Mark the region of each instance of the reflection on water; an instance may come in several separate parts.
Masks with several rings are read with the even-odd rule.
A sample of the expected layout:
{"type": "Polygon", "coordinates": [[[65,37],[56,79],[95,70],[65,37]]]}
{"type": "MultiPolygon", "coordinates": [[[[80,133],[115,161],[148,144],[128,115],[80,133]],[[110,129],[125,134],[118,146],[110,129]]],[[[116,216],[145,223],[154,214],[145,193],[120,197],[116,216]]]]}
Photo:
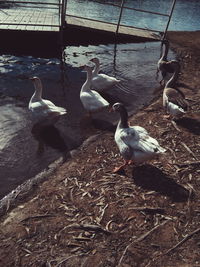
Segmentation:
{"type": "MultiPolygon", "coordinates": [[[[108,90],[104,95],[110,102],[121,101],[128,107],[129,111],[135,111],[142,107],[150,101],[154,95],[154,89],[159,86],[155,79],[156,71],[156,64],[159,57],[160,50],[159,43],[143,43],[139,44],[104,45],[81,47],[66,47],[65,52],[65,61],[62,65],[62,72],[59,60],[54,58],[49,59],[26,56],[21,56],[4,55],[0,56],[0,71],[1,79],[0,94],[2,94],[0,101],[0,118],[2,126],[1,130],[0,149],[0,197],[2,197],[26,179],[34,176],[44,169],[52,162],[61,156],[65,157],[70,150],[79,146],[87,135],[96,128],[103,130],[107,128],[112,129],[112,121],[118,119],[117,114],[107,113],[101,113],[95,117],[94,124],[82,129],[85,112],[80,101],[80,89],[86,78],[86,73],[82,71],[80,67],[89,62],[92,57],[99,57],[101,64],[101,72],[114,76],[121,80],[120,85],[108,90]],[[28,103],[34,91],[33,84],[28,78],[34,76],[40,76],[43,86],[43,98],[51,100],[56,105],[66,108],[68,113],[64,116],[53,126],[40,128],[32,123],[28,108],[28,103]]],[[[169,58],[175,56],[170,53],[169,58]]]]}

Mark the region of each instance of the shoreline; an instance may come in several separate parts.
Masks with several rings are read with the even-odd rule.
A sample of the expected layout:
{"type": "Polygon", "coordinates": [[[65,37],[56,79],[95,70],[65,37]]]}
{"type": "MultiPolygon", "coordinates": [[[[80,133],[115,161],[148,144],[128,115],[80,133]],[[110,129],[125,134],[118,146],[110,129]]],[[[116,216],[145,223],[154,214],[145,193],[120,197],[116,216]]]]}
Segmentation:
{"type": "Polygon", "coordinates": [[[170,48],[175,50],[177,55],[181,61],[181,74],[179,82],[190,103],[191,107],[186,117],[180,123],[175,124],[163,119],[163,113],[161,94],[162,88],[152,103],[129,118],[130,125],[139,125],[147,129],[167,151],[166,156],[143,166],[135,167],[128,166],[124,175],[110,173],[114,166],[120,162],[121,158],[113,139],[113,132],[104,132],[98,136],[92,138],[74,152],[71,159],[63,163],[46,178],[43,182],[38,184],[24,199],[20,199],[16,207],[7,210],[5,215],[1,217],[1,243],[2,265],[7,266],[38,266],[42,264],[46,266],[58,266],[62,262],[69,265],[62,266],[80,266],[84,260],[83,266],[119,266],[132,266],[133,261],[139,266],[165,267],[170,266],[199,266],[200,262],[198,255],[198,246],[194,239],[184,243],[180,249],[172,249],[184,236],[189,235],[196,229],[200,228],[197,210],[200,208],[199,191],[200,187],[199,170],[200,151],[198,147],[200,131],[199,88],[200,77],[199,79],[200,31],[192,33],[188,32],[177,33],[169,32],[170,48]],[[184,251],[182,258],[178,254],[184,251]],[[174,253],[168,254],[171,249],[174,253]]]}

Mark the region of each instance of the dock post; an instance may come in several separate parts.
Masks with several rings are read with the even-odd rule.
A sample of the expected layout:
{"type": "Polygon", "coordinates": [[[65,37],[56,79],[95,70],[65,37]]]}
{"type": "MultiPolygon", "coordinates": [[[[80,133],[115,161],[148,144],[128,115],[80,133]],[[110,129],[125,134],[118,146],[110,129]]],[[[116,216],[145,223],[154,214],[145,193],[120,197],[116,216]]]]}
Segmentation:
{"type": "Polygon", "coordinates": [[[164,34],[162,38],[162,40],[164,40],[166,36],[167,31],[169,26],[169,24],[171,20],[171,19],[174,9],[176,2],[176,0],[173,1],[173,2],[169,16],[168,22],[167,23],[166,28],[164,32],[164,34]]]}
{"type": "Polygon", "coordinates": [[[120,12],[117,26],[116,30],[116,34],[118,34],[119,27],[122,15],[122,14],[124,3],[125,0],[122,0],[121,3],[120,12]]]}

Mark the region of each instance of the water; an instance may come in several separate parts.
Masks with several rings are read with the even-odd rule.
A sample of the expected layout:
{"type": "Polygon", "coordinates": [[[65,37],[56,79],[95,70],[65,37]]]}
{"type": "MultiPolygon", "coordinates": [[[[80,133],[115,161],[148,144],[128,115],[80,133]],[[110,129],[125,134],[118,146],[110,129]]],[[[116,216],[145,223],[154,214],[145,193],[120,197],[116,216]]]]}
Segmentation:
{"type": "MultiPolygon", "coordinates": [[[[122,0],[108,1],[99,1],[99,5],[95,2],[87,0],[77,0],[75,5],[73,0],[69,0],[67,5],[68,9],[67,13],[74,15],[81,15],[82,17],[86,17],[95,19],[99,19],[112,22],[117,23],[119,15],[119,8],[111,6],[100,4],[101,3],[114,3],[120,5],[122,0]]],[[[169,30],[182,31],[192,31],[200,29],[199,24],[200,0],[194,0],[190,1],[186,0],[177,0],[172,19],[170,23],[169,30]]],[[[125,9],[124,10],[122,16],[121,23],[126,25],[130,25],[143,28],[152,29],[160,31],[164,31],[168,20],[168,18],[166,17],[125,9]]],[[[171,9],[172,3],[174,1],[168,0],[169,1],[161,0],[126,0],[124,6],[134,8],[141,9],[154,12],[169,14],[171,9]]]]}
{"type": "MultiPolygon", "coordinates": [[[[113,3],[119,5],[121,4],[121,0],[96,0],[95,2],[91,0],[67,0],[67,14],[95,19],[117,23],[119,15],[119,8],[113,6],[105,5],[103,3],[113,3]]],[[[171,22],[170,23],[169,30],[178,31],[190,31],[199,30],[199,24],[200,0],[177,0],[176,3],[171,22]]],[[[121,23],[126,25],[130,25],[143,28],[152,29],[160,31],[164,31],[168,20],[168,17],[161,16],[147,13],[124,9],[122,16],[121,23]]],[[[169,14],[170,12],[173,1],[169,0],[125,0],[124,6],[134,8],[166,14],[169,14]]],[[[47,0],[46,3],[58,3],[58,0],[47,0]]],[[[37,0],[33,0],[33,2],[41,2],[37,0]]],[[[47,6],[51,7],[53,12],[53,6],[47,6]]]]}
{"type": "MultiPolygon", "coordinates": [[[[159,43],[150,42],[152,43],[130,44],[119,44],[116,46],[112,44],[95,46],[65,47],[65,53],[64,68],[61,68],[60,60],[55,58],[46,58],[21,55],[0,55],[0,119],[1,123],[0,134],[0,198],[5,195],[25,180],[34,176],[45,168],[52,162],[62,156],[66,157],[68,152],[72,149],[79,146],[88,133],[87,128],[83,128],[85,112],[79,98],[80,89],[86,78],[86,74],[81,71],[80,67],[88,62],[94,56],[100,59],[102,72],[107,74],[112,75],[121,80],[121,85],[112,89],[105,96],[110,102],[120,101],[124,103],[130,111],[135,111],[141,108],[154,97],[155,89],[159,87],[155,78],[156,68],[156,64],[159,57],[159,43]],[[42,131],[39,135],[35,133],[35,127],[31,120],[28,108],[28,102],[34,91],[32,83],[28,78],[32,76],[40,76],[44,87],[43,97],[52,101],[57,105],[65,107],[68,111],[67,115],[62,117],[57,124],[42,131]]],[[[82,10],[82,16],[89,11],[94,18],[98,14],[103,17],[105,13],[101,5],[94,4],[90,1],[77,1],[79,8],[69,0],[68,7],[70,12],[76,14],[77,10],[82,10]],[[90,8],[95,12],[90,12],[90,8]]],[[[100,128],[105,122],[109,122],[118,118],[110,114],[103,114],[99,117],[102,123],[94,125],[100,128]]],[[[181,23],[178,19],[170,25],[181,25],[183,30],[190,25],[185,16],[181,23]]],[[[134,2],[134,6],[140,8],[142,3],[146,5],[146,10],[150,1],[127,1],[128,5],[134,2]]],[[[194,15],[197,11],[198,1],[190,1],[190,8],[194,7],[194,15]]],[[[162,2],[163,6],[167,1],[156,1],[157,3],[155,11],[159,11],[162,2]]],[[[177,1],[177,6],[182,2],[182,11],[184,15],[186,1],[181,1],[177,1]]],[[[170,51],[169,58],[175,57],[170,51]]],[[[193,30],[199,28],[193,24],[193,30]]],[[[195,22],[194,16],[189,17],[195,22]]],[[[92,127],[88,134],[93,133],[92,127]]],[[[144,25],[148,22],[143,21],[144,25]]],[[[181,12],[176,9],[175,12],[181,12]]]]}

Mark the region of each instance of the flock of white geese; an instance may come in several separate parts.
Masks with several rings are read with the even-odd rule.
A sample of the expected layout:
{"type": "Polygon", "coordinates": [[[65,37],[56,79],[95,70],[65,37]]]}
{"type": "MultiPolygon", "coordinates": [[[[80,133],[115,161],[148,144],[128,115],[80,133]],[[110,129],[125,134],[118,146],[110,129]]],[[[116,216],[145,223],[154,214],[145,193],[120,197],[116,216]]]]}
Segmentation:
{"type": "MultiPolygon", "coordinates": [[[[113,170],[114,173],[121,171],[127,164],[140,164],[145,162],[166,151],[163,147],[160,146],[157,140],[150,136],[145,128],[138,126],[130,126],[128,122],[128,114],[125,106],[121,103],[116,103],[109,109],[120,114],[120,118],[115,133],[114,138],[121,155],[124,160],[123,164],[113,170]]],[[[180,70],[180,63],[176,60],[172,60],[168,61],[167,57],[168,53],[169,45],[168,39],[161,42],[162,53],[157,65],[157,80],[160,72],[161,77],[160,84],[164,86],[163,93],[163,107],[168,116],[174,118],[182,116],[187,112],[188,105],[184,95],[180,90],[176,88],[176,82],[178,78],[180,70]],[[172,73],[171,77],[167,82],[165,81],[168,73],[172,73]]],[[[120,80],[105,74],[99,73],[100,69],[100,63],[98,58],[94,58],[90,60],[94,65],[94,66],[85,65],[83,70],[87,72],[87,77],[80,91],[80,99],[85,110],[91,116],[93,112],[98,112],[104,109],[108,109],[110,106],[109,102],[101,96],[100,92],[108,89],[121,82],[120,80]]],[[[35,89],[35,91],[29,102],[29,109],[32,113],[33,117],[38,119],[46,125],[55,123],[59,118],[67,113],[65,108],[56,106],[50,101],[42,98],[42,83],[38,77],[33,77],[32,79],[35,89]]]]}

